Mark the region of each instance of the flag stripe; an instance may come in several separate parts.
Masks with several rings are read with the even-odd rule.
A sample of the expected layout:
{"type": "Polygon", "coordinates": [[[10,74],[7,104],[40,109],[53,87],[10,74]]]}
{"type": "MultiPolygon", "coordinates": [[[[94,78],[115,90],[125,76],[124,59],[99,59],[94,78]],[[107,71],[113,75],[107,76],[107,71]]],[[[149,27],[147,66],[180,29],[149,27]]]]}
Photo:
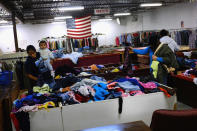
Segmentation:
{"type": "Polygon", "coordinates": [[[87,17],[76,18],[75,17],[76,21],[79,21],[87,19],[91,19],[91,16],[85,16],[87,17]]]}
{"type": "Polygon", "coordinates": [[[78,34],[83,35],[91,34],[91,32],[85,32],[81,33],[68,33],[68,35],[71,35],[78,36],[80,35],[78,34]]]}
{"type": "Polygon", "coordinates": [[[81,21],[76,22],[75,20],[75,24],[82,24],[86,23],[91,22],[91,19],[87,20],[81,21]]]}
{"type": "Polygon", "coordinates": [[[79,23],[75,24],[76,27],[81,26],[87,25],[92,23],[90,22],[84,22],[86,23],[81,23],[77,24],[79,23]]]}
{"type": "Polygon", "coordinates": [[[87,38],[93,36],[91,35],[78,36],[75,36],[69,35],[67,36],[75,39],[82,39],[87,38]]]}
{"type": "Polygon", "coordinates": [[[69,37],[75,39],[85,39],[91,37],[91,35],[88,36],[80,37],[68,36],[69,37]]]}
{"type": "Polygon", "coordinates": [[[73,31],[67,30],[68,33],[73,32],[81,32],[90,31],[89,27],[88,29],[83,30],[79,31],[80,30],[73,31]]]}
{"type": "Polygon", "coordinates": [[[75,27],[77,28],[75,29],[84,28],[91,25],[91,23],[88,24],[75,27]]]}
{"type": "Polygon", "coordinates": [[[91,26],[87,26],[86,28],[82,28],[72,29],[67,29],[67,31],[73,31],[73,32],[87,30],[85,29],[90,29],[91,31],[91,26]]]}
{"type": "Polygon", "coordinates": [[[88,26],[85,26],[81,28],[81,27],[73,29],[69,29],[72,30],[80,30],[88,28],[91,28],[91,25],[86,25],[88,26]]]}

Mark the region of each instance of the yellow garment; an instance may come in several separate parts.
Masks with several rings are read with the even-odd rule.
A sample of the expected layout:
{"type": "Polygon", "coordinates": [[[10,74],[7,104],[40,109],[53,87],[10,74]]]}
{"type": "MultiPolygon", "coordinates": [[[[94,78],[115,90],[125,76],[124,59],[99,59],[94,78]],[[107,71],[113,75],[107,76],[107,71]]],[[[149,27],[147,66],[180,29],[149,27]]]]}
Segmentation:
{"type": "Polygon", "coordinates": [[[99,70],[95,64],[94,64],[90,66],[91,70],[99,70]]]}
{"type": "Polygon", "coordinates": [[[49,84],[44,84],[42,87],[36,86],[33,87],[33,92],[42,94],[46,94],[50,92],[51,92],[51,90],[49,86],[47,85],[49,84]]]}
{"type": "Polygon", "coordinates": [[[112,72],[119,72],[119,69],[116,68],[111,71],[112,72]]]}
{"type": "Polygon", "coordinates": [[[155,78],[157,78],[158,66],[159,62],[157,61],[152,61],[151,67],[153,70],[154,79],[155,78]]]}
{"type": "Polygon", "coordinates": [[[54,78],[56,79],[60,79],[60,75],[58,75],[54,78]]]}
{"type": "Polygon", "coordinates": [[[55,107],[55,103],[51,101],[47,102],[43,104],[38,106],[38,109],[42,109],[43,108],[48,109],[48,107],[55,107]]]}

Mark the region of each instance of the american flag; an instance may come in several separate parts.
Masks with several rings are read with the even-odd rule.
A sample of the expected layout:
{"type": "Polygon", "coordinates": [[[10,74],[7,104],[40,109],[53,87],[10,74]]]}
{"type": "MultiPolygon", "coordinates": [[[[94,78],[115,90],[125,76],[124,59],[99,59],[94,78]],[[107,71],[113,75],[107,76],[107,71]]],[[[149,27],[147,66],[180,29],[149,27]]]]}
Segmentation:
{"type": "Polygon", "coordinates": [[[66,19],[67,29],[67,36],[71,38],[78,39],[82,39],[87,38],[92,36],[91,31],[91,16],[85,16],[87,17],[74,18],[70,19],[66,19]]]}

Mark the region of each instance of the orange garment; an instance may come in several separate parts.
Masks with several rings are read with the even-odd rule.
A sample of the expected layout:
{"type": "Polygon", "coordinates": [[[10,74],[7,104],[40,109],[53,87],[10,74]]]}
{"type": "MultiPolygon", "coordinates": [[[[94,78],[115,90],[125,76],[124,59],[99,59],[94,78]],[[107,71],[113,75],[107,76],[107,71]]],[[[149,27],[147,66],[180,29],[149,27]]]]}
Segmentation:
{"type": "Polygon", "coordinates": [[[70,87],[64,87],[66,88],[62,88],[61,92],[66,92],[71,91],[70,87]]]}
{"type": "Polygon", "coordinates": [[[91,70],[99,70],[95,64],[94,64],[90,66],[91,70]]]}

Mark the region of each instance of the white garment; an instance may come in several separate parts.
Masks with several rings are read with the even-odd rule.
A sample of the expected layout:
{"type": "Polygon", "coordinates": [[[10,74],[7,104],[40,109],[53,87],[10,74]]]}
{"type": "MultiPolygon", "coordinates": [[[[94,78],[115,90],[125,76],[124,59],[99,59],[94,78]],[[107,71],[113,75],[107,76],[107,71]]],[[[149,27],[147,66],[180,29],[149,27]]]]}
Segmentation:
{"type": "Polygon", "coordinates": [[[42,58],[46,60],[47,59],[49,58],[54,59],[54,57],[51,51],[47,48],[45,49],[39,49],[40,54],[42,58]]]}
{"type": "Polygon", "coordinates": [[[164,44],[168,44],[168,45],[174,53],[175,50],[176,51],[178,51],[180,48],[174,40],[168,36],[163,36],[165,37],[160,38],[160,42],[164,44]]]}
{"type": "Polygon", "coordinates": [[[190,58],[191,56],[192,51],[188,52],[183,52],[184,56],[186,56],[190,58]]]}
{"type": "Polygon", "coordinates": [[[196,84],[197,86],[197,78],[194,78],[193,80],[194,84],[196,84]]]}
{"type": "Polygon", "coordinates": [[[62,54],[64,55],[60,58],[68,58],[75,64],[77,64],[78,58],[83,56],[83,54],[81,53],[75,52],[70,53],[72,54],[62,54]]]}

